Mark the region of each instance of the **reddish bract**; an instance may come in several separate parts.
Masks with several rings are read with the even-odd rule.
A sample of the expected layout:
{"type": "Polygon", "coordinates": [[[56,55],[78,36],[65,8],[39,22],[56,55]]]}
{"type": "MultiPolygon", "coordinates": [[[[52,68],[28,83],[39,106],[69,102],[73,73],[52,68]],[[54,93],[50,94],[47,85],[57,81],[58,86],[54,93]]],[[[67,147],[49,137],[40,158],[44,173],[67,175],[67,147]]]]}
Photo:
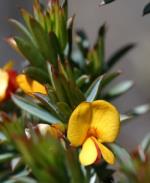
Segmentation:
{"type": "Polygon", "coordinates": [[[9,77],[9,81],[8,86],[6,91],[6,95],[4,100],[8,100],[10,98],[11,94],[12,93],[13,93],[17,90],[18,86],[16,81],[17,73],[16,71],[12,70],[7,70],[6,72],[8,73],[9,77]]]}

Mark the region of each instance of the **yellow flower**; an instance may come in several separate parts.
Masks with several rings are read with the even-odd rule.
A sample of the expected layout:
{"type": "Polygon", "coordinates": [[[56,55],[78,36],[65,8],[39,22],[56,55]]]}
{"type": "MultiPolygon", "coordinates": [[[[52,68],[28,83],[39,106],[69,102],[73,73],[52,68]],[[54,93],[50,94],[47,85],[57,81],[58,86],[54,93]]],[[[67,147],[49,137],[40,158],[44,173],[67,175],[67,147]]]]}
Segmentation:
{"type": "Polygon", "coordinates": [[[13,71],[13,63],[14,62],[10,61],[5,65],[4,64],[3,68],[0,68],[0,102],[4,102],[6,100],[10,98],[12,92],[13,94],[17,89],[18,85],[17,87],[16,79],[17,73],[14,69],[13,71]]]}
{"type": "Polygon", "coordinates": [[[3,101],[6,95],[6,91],[8,86],[9,81],[9,77],[7,73],[7,72],[1,69],[0,70],[0,87],[1,85],[0,94],[0,101],[3,101]]]}
{"type": "MultiPolygon", "coordinates": [[[[63,138],[64,137],[65,129],[64,125],[60,123],[50,125],[46,124],[39,123],[41,124],[36,125],[34,129],[35,131],[40,132],[41,135],[44,136],[48,135],[49,134],[53,137],[59,139],[63,138]]],[[[31,136],[30,131],[27,127],[25,130],[25,132],[27,137],[30,138],[31,136]]]]}
{"type": "Polygon", "coordinates": [[[120,126],[120,117],[119,113],[115,107],[111,104],[103,100],[98,100],[90,103],[88,102],[84,102],[79,105],[73,112],[69,120],[67,135],[68,138],[71,143],[72,146],[77,147],[82,145],[82,148],[79,155],[79,159],[81,163],[85,166],[90,165],[92,164],[100,161],[102,155],[103,159],[110,164],[114,164],[115,160],[114,154],[102,143],[111,143],[115,140],[118,135],[120,126]]]}
{"type": "Polygon", "coordinates": [[[19,87],[20,88],[26,93],[28,94],[37,93],[35,92],[43,94],[47,94],[47,92],[45,86],[44,86],[38,82],[29,78],[25,75],[23,74],[19,74],[21,75],[18,75],[16,79],[19,87]]]}

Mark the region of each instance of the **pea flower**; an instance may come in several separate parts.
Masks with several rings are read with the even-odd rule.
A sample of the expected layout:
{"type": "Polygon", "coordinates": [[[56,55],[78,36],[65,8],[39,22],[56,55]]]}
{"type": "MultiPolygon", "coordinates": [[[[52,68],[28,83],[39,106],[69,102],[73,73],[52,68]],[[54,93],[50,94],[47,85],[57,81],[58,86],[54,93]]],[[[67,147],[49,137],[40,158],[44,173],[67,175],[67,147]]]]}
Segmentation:
{"type": "Polygon", "coordinates": [[[70,117],[68,127],[67,136],[72,146],[77,147],[82,146],[82,148],[79,155],[79,159],[81,163],[85,166],[91,165],[91,164],[99,162],[102,156],[104,160],[110,164],[114,164],[115,162],[115,157],[113,153],[106,147],[104,143],[110,143],[114,142],[114,141],[118,135],[120,126],[120,117],[119,113],[115,107],[111,104],[103,100],[98,100],[90,103],[88,102],[84,102],[80,104],[77,107],[73,112],[70,117]]]}
{"type": "Polygon", "coordinates": [[[39,130],[42,135],[50,134],[52,137],[57,138],[59,139],[63,137],[65,132],[65,128],[63,124],[59,123],[54,124],[50,125],[44,124],[39,124],[36,126],[39,130]]]}
{"type": "Polygon", "coordinates": [[[16,80],[17,74],[17,72],[16,71],[12,69],[13,65],[13,63],[12,62],[8,62],[3,68],[0,68],[0,102],[4,102],[6,100],[10,98],[12,92],[13,94],[17,89],[18,88],[16,80]]]}
{"type": "Polygon", "coordinates": [[[30,94],[35,93],[37,92],[43,94],[47,94],[46,88],[41,84],[37,81],[31,79],[24,74],[19,74],[16,79],[17,82],[20,89],[21,88],[25,93],[30,94]]]}
{"type": "MultiPolygon", "coordinates": [[[[64,125],[60,123],[58,123],[51,125],[45,124],[39,123],[41,124],[36,125],[34,128],[35,131],[39,131],[42,136],[45,136],[49,134],[53,137],[57,139],[60,139],[64,137],[65,129],[64,125]]],[[[31,136],[30,131],[27,127],[25,130],[25,132],[27,137],[30,138],[31,136]]]]}

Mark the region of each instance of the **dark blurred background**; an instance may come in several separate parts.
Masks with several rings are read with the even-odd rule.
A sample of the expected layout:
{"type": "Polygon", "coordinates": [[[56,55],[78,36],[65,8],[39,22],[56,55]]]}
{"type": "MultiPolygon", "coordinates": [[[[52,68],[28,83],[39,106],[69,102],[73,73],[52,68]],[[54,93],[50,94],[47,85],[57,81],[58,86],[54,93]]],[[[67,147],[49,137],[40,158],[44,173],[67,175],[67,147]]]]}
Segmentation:
{"type": "MultiPolygon", "coordinates": [[[[106,22],[108,27],[107,42],[107,58],[116,50],[122,46],[128,43],[132,42],[137,43],[137,47],[124,58],[113,70],[120,69],[123,71],[123,75],[120,78],[121,80],[126,79],[130,79],[135,81],[135,87],[127,94],[115,101],[114,102],[119,108],[121,112],[126,111],[131,108],[139,104],[150,102],[150,15],[142,17],[142,12],[145,5],[150,0],[117,0],[113,3],[104,7],[99,8],[99,0],[69,0],[70,15],[76,14],[75,27],[85,29],[89,37],[92,44],[96,38],[98,29],[100,25],[106,22]]],[[[2,66],[8,59],[12,59],[16,61],[16,68],[20,69],[23,59],[24,58],[19,57],[4,41],[5,37],[12,35],[16,32],[12,25],[8,23],[8,18],[14,18],[21,21],[19,14],[19,7],[23,7],[31,11],[32,0],[0,0],[0,66],[2,66]]],[[[146,114],[146,115],[132,121],[124,125],[121,131],[119,141],[123,146],[128,148],[129,150],[134,148],[150,130],[150,114],[146,114]]]]}

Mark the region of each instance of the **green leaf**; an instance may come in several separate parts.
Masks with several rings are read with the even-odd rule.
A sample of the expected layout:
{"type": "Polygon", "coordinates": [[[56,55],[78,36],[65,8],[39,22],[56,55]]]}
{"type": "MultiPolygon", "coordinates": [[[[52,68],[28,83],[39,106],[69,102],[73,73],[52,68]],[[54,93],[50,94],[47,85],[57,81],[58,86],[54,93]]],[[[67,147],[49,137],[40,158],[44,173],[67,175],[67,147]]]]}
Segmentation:
{"type": "Polygon", "coordinates": [[[115,144],[111,144],[110,146],[114,153],[117,159],[120,164],[121,168],[126,172],[130,174],[136,175],[134,174],[136,174],[136,170],[133,162],[130,155],[129,154],[125,149],[115,144]]]}
{"type": "Polygon", "coordinates": [[[50,107],[51,109],[56,110],[55,107],[56,106],[52,103],[51,102],[48,96],[46,95],[44,95],[40,93],[33,93],[34,96],[41,102],[46,106],[50,107]]]}
{"type": "Polygon", "coordinates": [[[44,95],[40,93],[33,93],[34,96],[43,104],[46,109],[47,107],[48,112],[49,111],[56,116],[58,116],[61,121],[66,122],[64,119],[65,117],[65,113],[63,114],[59,114],[63,111],[59,111],[58,108],[57,104],[52,101],[49,97],[49,96],[44,95]]]}
{"type": "Polygon", "coordinates": [[[39,182],[44,183],[48,183],[52,182],[53,183],[64,182],[69,182],[69,178],[67,169],[66,164],[66,158],[65,153],[66,153],[61,143],[57,140],[49,136],[45,137],[38,136],[38,138],[35,137],[37,137],[34,133],[33,135],[30,139],[19,137],[15,139],[16,144],[19,151],[22,155],[23,160],[25,161],[28,166],[32,171],[32,175],[34,175],[38,181],[39,182]],[[62,169],[61,170],[61,171],[58,170],[62,169]]]}
{"type": "Polygon", "coordinates": [[[11,167],[12,171],[14,171],[21,165],[22,161],[21,157],[16,157],[12,159],[11,162],[11,167]]]}
{"type": "Polygon", "coordinates": [[[67,22],[67,26],[68,36],[68,60],[70,60],[71,59],[72,51],[73,39],[72,41],[73,37],[73,27],[74,23],[75,15],[71,17],[70,17],[67,22]]]}
{"type": "Polygon", "coordinates": [[[150,147],[150,133],[148,134],[147,134],[142,142],[141,141],[140,147],[143,151],[145,154],[150,147]]]}
{"type": "Polygon", "coordinates": [[[62,7],[65,11],[66,18],[68,18],[68,0],[64,0],[62,4],[62,7]]]}
{"type": "Polygon", "coordinates": [[[35,46],[36,45],[32,36],[26,27],[22,24],[16,20],[12,19],[9,19],[9,20],[18,30],[26,41],[30,42],[35,46]]]}
{"type": "Polygon", "coordinates": [[[77,43],[77,45],[79,49],[82,54],[83,57],[86,57],[88,51],[90,46],[89,47],[89,42],[88,38],[86,34],[83,30],[77,30],[76,35],[76,39],[75,39],[77,43]]]}
{"type": "Polygon", "coordinates": [[[144,8],[143,12],[143,16],[144,16],[150,13],[150,3],[148,3],[144,8]]]}
{"type": "Polygon", "coordinates": [[[45,60],[44,58],[36,47],[22,38],[18,37],[15,37],[15,40],[19,49],[25,58],[29,61],[32,66],[39,67],[43,68],[45,66],[44,63],[45,65],[45,60]]]}
{"type": "Polygon", "coordinates": [[[87,65],[88,71],[89,74],[93,73],[91,74],[95,76],[96,76],[100,74],[101,72],[102,67],[100,58],[99,54],[97,50],[98,49],[94,47],[93,49],[88,52],[88,58],[89,64],[87,65]]]}
{"type": "Polygon", "coordinates": [[[11,180],[9,180],[2,183],[37,183],[37,181],[30,177],[16,177],[15,175],[13,176],[12,176],[11,180]]]}
{"type": "Polygon", "coordinates": [[[82,102],[86,100],[85,99],[84,95],[80,90],[74,83],[75,82],[69,81],[71,80],[67,81],[63,76],[60,76],[60,81],[61,79],[62,86],[65,92],[67,99],[68,102],[66,103],[70,104],[70,105],[72,108],[73,109],[82,102]]]}
{"type": "Polygon", "coordinates": [[[125,114],[121,114],[120,117],[120,121],[123,122],[124,122],[128,121],[132,119],[132,116],[125,114]]]}
{"type": "MultiPolygon", "coordinates": [[[[59,75],[62,75],[68,81],[69,79],[66,71],[66,68],[64,68],[64,67],[60,60],[58,60],[58,73],[59,73],[59,75]]],[[[61,77],[61,76],[60,76],[61,77]]]]}
{"type": "Polygon", "coordinates": [[[61,79],[59,74],[57,70],[56,72],[56,69],[49,63],[47,63],[47,66],[50,79],[53,87],[56,92],[57,96],[58,97],[60,101],[66,102],[66,95],[62,87],[60,79],[61,79]]]}
{"type": "Polygon", "coordinates": [[[62,10],[64,9],[56,9],[55,14],[55,32],[60,42],[61,47],[63,51],[65,50],[67,43],[67,37],[68,39],[67,30],[67,18],[64,11],[62,10]]]}
{"type": "Polygon", "coordinates": [[[48,95],[48,96],[50,100],[53,104],[57,103],[59,100],[56,93],[55,89],[51,86],[47,84],[46,87],[48,95]]]}
{"type": "Polygon", "coordinates": [[[69,80],[66,79],[63,74],[58,72],[52,65],[48,63],[48,70],[51,81],[53,87],[56,92],[58,98],[60,102],[64,102],[68,104],[69,105],[74,108],[81,102],[85,100],[83,93],[80,90],[74,83],[73,81],[69,80]]]}
{"type": "Polygon", "coordinates": [[[39,81],[41,83],[45,84],[50,82],[50,80],[48,76],[48,73],[47,73],[40,68],[30,66],[30,67],[25,68],[23,71],[23,73],[24,73],[28,76],[34,80],[39,81]]]}
{"type": "Polygon", "coordinates": [[[71,176],[71,183],[86,183],[85,177],[80,164],[78,158],[78,156],[77,151],[76,151],[72,148],[69,147],[67,150],[67,157],[68,161],[67,163],[69,166],[69,168],[71,176]]]}
{"type": "Polygon", "coordinates": [[[44,121],[48,122],[49,123],[55,123],[59,121],[59,119],[54,116],[38,106],[33,104],[27,100],[21,97],[14,95],[12,95],[12,99],[16,105],[27,112],[28,112],[33,115],[39,118],[44,121]]]}
{"type": "Polygon", "coordinates": [[[101,89],[105,88],[109,83],[110,85],[110,81],[111,82],[121,74],[121,71],[116,71],[118,72],[115,72],[108,74],[105,75],[102,81],[101,87],[103,88],[101,89]]]}
{"type": "Polygon", "coordinates": [[[42,6],[39,2],[41,1],[37,0],[34,0],[33,10],[35,19],[44,27],[45,21],[44,23],[44,18],[43,13],[42,6]]]}
{"type": "Polygon", "coordinates": [[[69,119],[70,115],[72,111],[68,105],[67,103],[62,102],[58,102],[54,103],[49,97],[39,93],[33,93],[34,96],[47,108],[50,112],[56,116],[58,116],[61,121],[62,122],[67,123],[69,119]]]}
{"type": "Polygon", "coordinates": [[[106,69],[108,70],[112,68],[115,64],[119,62],[122,57],[124,56],[136,46],[136,45],[132,43],[130,44],[129,44],[120,49],[116,52],[108,59],[107,64],[107,68],[106,69]]]}
{"type": "Polygon", "coordinates": [[[33,93],[34,96],[45,105],[51,107],[49,106],[53,106],[50,102],[49,97],[48,96],[41,93],[33,93]]]}
{"type": "Polygon", "coordinates": [[[5,180],[3,180],[3,183],[37,183],[38,182],[34,181],[35,180],[27,176],[30,174],[30,171],[26,169],[22,169],[24,170],[20,170],[18,173],[18,171],[14,172],[13,170],[13,174],[8,175],[8,177],[5,177],[5,180]],[[27,181],[28,179],[28,182],[27,181]]]}
{"type": "Polygon", "coordinates": [[[0,134],[0,145],[1,143],[6,141],[6,137],[1,131],[0,134]]]}
{"type": "Polygon", "coordinates": [[[75,78],[74,74],[73,69],[70,62],[67,60],[66,59],[64,66],[64,68],[66,72],[67,76],[69,79],[70,80],[74,81],[75,83],[75,78]]]}
{"type": "Polygon", "coordinates": [[[43,28],[35,19],[31,18],[30,21],[31,26],[33,34],[39,49],[43,55],[45,59],[45,60],[49,60],[52,64],[56,65],[57,58],[57,54],[55,48],[53,47],[53,43],[48,34],[43,28]]]}
{"type": "Polygon", "coordinates": [[[15,155],[11,153],[6,153],[4,154],[0,154],[0,163],[4,162],[5,161],[9,160],[15,155]]]}
{"type": "Polygon", "coordinates": [[[99,93],[101,87],[101,83],[103,78],[103,76],[101,76],[97,78],[91,85],[85,94],[86,98],[86,101],[90,102],[94,101],[99,93]]]}
{"type": "Polygon", "coordinates": [[[68,105],[68,104],[63,102],[59,102],[58,101],[57,106],[59,110],[59,112],[62,116],[64,120],[62,120],[66,123],[68,123],[68,121],[72,111],[68,105]]]}
{"type": "Polygon", "coordinates": [[[106,30],[106,26],[104,23],[100,28],[99,30],[98,39],[95,46],[97,52],[98,58],[96,66],[97,67],[96,69],[98,73],[98,74],[104,69],[105,55],[105,46],[106,30]]]}
{"type": "Polygon", "coordinates": [[[128,114],[136,116],[142,115],[150,111],[150,104],[144,104],[136,107],[132,110],[128,112],[128,114]]]}
{"type": "Polygon", "coordinates": [[[108,99],[112,99],[111,100],[116,98],[125,93],[130,89],[132,88],[134,83],[132,82],[134,81],[127,80],[129,81],[125,81],[118,84],[111,89],[110,89],[108,93],[104,94],[104,96],[103,97],[108,100],[108,99]]]}
{"type": "Polygon", "coordinates": [[[88,83],[89,83],[90,79],[90,76],[88,75],[83,75],[79,77],[76,81],[77,86],[80,88],[84,85],[88,83]]]}
{"type": "Polygon", "coordinates": [[[150,104],[144,104],[139,106],[138,106],[132,109],[125,113],[126,114],[121,115],[121,122],[125,122],[137,117],[145,114],[148,112],[150,112],[150,104]]]}
{"type": "Polygon", "coordinates": [[[25,23],[30,31],[31,31],[30,20],[30,19],[32,16],[29,12],[22,8],[21,7],[20,12],[23,18],[25,23]]]}
{"type": "Polygon", "coordinates": [[[50,42],[51,42],[53,46],[60,58],[63,63],[64,61],[64,57],[63,53],[61,49],[61,46],[57,37],[55,33],[54,32],[50,32],[49,35],[50,42]]]}
{"type": "Polygon", "coordinates": [[[101,6],[114,2],[116,0],[101,0],[100,2],[100,6],[101,6]]]}

